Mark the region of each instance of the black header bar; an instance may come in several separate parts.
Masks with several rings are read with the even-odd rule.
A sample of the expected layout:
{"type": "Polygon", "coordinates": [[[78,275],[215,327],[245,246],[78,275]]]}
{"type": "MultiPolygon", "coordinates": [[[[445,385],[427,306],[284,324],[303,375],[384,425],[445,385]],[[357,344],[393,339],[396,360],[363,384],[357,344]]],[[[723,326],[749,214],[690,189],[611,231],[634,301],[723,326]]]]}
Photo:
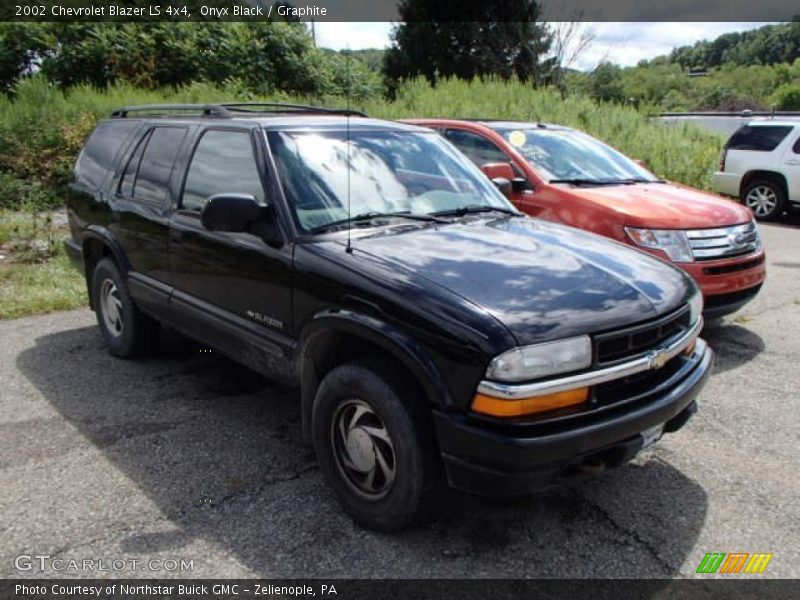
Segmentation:
{"type": "MultiPolygon", "coordinates": [[[[364,21],[383,22],[399,20],[398,0],[41,0],[4,0],[0,9],[0,21],[116,21],[127,22],[160,21],[244,21],[289,20],[335,22],[353,22],[364,21]]],[[[775,22],[790,21],[800,13],[796,0],[703,0],[549,0],[539,0],[542,21],[705,22],[775,22]]],[[[434,0],[422,20],[435,20],[443,22],[515,21],[509,0],[434,0]]]]}

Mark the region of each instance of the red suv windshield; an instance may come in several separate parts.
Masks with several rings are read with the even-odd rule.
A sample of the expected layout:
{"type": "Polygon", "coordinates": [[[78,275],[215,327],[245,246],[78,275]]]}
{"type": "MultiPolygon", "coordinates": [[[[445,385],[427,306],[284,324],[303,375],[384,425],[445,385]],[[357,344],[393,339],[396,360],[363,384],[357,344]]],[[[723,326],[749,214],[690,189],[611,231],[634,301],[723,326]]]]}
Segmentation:
{"type": "Polygon", "coordinates": [[[611,147],[585,134],[576,131],[564,129],[547,129],[536,127],[523,128],[517,127],[495,128],[529,163],[549,180],[569,180],[576,179],[602,182],[617,181],[658,181],[651,173],[611,147]]]}

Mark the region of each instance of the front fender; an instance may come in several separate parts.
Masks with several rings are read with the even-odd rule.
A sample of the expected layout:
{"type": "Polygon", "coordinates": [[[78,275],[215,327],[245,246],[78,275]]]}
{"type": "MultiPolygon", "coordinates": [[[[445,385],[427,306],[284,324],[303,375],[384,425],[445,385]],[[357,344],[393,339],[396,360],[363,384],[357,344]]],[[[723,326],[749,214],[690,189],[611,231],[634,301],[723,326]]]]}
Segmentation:
{"type": "Polygon", "coordinates": [[[420,345],[408,334],[374,317],[353,311],[337,309],[328,309],[315,314],[302,331],[297,348],[296,358],[301,386],[303,432],[307,437],[312,404],[320,379],[315,369],[314,353],[320,346],[328,341],[330,335],[337,333],[345,334],[359,338],[380,347],[403,364],[415,377],[429,402],[435,405],[448,406],[452,404],[452,398],[436,365],[424,347],[420,345]]]}

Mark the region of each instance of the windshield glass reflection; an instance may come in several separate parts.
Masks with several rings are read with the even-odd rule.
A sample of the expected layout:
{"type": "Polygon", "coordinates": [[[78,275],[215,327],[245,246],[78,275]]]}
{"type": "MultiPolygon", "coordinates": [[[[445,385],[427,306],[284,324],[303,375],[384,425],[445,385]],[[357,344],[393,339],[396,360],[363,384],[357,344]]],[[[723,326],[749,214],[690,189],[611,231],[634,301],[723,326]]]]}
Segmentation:
{"type": "Polygon", "coordinates": [[[496,129],[533,167],[542,172],[548,180],[569,179],[580,179],[602,181],[620,181],[632,180],[657,181],[653,174],[616,150],[592,137],[577,131],[561,129],[517,128],[510,127],[496,129]]]}
{"type": "Polygon", "coordinates": [[[298,224],[305,231],[316,230],[357,215],[380,214],[397,214],[426,215],[457,210],[464,207],[487,206],[513,210],[510,204],[476,167],[436,134],[395,131],[362,131],[351,131],[348,145],[346,131],[315,132],[293,131],[270,133],[270,143],[287,197],[298,224]]]}

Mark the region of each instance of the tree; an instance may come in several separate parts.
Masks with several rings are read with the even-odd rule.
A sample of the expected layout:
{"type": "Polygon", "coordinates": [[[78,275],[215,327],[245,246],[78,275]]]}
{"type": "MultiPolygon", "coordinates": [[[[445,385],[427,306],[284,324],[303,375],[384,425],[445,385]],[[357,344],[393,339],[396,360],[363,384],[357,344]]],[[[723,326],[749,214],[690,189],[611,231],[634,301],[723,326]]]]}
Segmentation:
{"type": "Polygon", "coordinates": [[[791,110],[793,111],[800,110],[800,85],[796,84],[784,84],[777,89],[773,94],[771,98],[774,106],[777,110],[791,110]]]}
{"type": "Polygon", "coordinates": [[[315,48],[308,32],[301,22],[248,22],[149,23],[113,22],[0,23],[0,92],[11,93],[18,78],[36,69],[50,82],[64,89],[83,84],[101,88],[120,82],[151,89],[167,86],[181,86],[197,81],[236,88],[246,93],[267,94],[277,91],[313,95],[340,93],[348,87],[355,97],[361,98],[374,94],[379,86],[378,75],[369,71],[364,63],[315,48]]]}
{"type": "Polygon", "coordinates": [[[41,27],[36,24],[20,22],[2,22],[0,26],[0,92],[11,93],[16,82],[23,75],[30,72],[47,46],[43,36],[41,27]]]}
{"type": "Polygon", "coordinates": [[[603,62],[597,66],[592,74],[591,91],[592,95],[598,100],[620,102],[625,101],[625,93],[622,76],[622,69],[617,65],[607,62],[603,62]]]}
{"type": "Polygon", "coordinates": [[[524,81],[538,81],[550,68],[541,58],[550,48],[551,36],[546,26],[536,21],[541,13],[536,0],[508,0],[492,3],[481,0],[403,0],[399,6],[401,22],[392,33],[393,44],[385,56],[384,71],[390,90],[395,89],[400,80],[423,76],[434,86],[439,78],[453,77],[468,80],[493,74],[507,80],[515,76],[524,81]],[[458,16],[459,22],[451,21],[458,16]]]}

